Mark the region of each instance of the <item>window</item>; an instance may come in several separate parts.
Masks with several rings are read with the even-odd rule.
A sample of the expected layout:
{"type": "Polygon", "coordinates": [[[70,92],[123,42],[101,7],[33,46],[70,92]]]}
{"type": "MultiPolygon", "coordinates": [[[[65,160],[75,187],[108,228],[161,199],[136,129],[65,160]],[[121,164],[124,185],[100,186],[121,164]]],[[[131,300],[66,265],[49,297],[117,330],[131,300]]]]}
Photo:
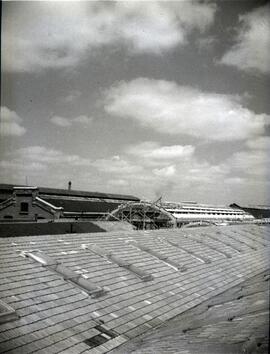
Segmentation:
{"type": "Polygon", "coordinates": [[[4,219],[13,219],[13,216],[11,215],[4,215],[4,219]]]}
{"type": "Polygon", "coordinates": [[[26,202],[21,202],[20,207],[20,213],[23,214],[28,214],[29,210],[29,204],[26,202]]]}

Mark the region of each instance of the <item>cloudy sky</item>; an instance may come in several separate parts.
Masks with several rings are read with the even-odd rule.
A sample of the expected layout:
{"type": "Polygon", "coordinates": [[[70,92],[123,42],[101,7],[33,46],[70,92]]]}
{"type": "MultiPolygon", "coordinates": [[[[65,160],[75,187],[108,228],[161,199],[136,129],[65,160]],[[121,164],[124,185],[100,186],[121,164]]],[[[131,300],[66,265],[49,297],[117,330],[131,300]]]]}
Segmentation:
{"type": "Polygon", "coordinates": [[[270,117],[269,83],[270,69],[270,7],[266,1],[186,1],[169,2],[122,1],[74,2],[19,2],[7,1],[2,3],[2,56],[0,143],[0,182],[45,186],[65,188],[71,179],[74,189],[133,194],[142,198],[153,199],[160,197],[170,201],[192,200],[208,203],[227,204],[232,202],[247,203],[269,203],[270,117]]]}

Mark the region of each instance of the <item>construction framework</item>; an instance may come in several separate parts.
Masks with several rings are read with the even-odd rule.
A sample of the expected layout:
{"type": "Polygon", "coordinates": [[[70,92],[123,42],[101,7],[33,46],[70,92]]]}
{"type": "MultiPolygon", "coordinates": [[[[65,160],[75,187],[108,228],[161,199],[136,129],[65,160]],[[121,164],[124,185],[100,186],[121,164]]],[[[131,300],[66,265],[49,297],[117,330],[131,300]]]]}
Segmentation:
{"type": "Polygon", "coordinates": [[[132,224],[138,229],[149,229],[170,228],[178,227],[177,226],[176,218],[172,214],[168,212],[163,208],[156,204],[143,201],[138,202],[130,202],[122,204],[116,209],[108,215],[107,214],[106,220],[115,220],[126,221],[132,224]]]}

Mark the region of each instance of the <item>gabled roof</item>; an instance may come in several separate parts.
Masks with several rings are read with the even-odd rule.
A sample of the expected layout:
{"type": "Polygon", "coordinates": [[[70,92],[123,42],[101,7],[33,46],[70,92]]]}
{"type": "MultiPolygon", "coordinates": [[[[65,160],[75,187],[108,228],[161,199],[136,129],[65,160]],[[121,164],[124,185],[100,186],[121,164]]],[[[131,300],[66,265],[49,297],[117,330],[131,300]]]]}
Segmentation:
{"type": "MultiPolygon", "coordinates": [[[[43,209],[47,211],[48,213],[53,214],[57,212],[61,212],[63,209],[64,208],[55,206],[39,197],[35,197],[33,201],[33,205],[36,205],[43,209]]],[[[0,211],[9,207],[16,204],[16,198],[14,198],[13,196],[9,198],[0,203],[0,211]]]]}
{"type": "Polygon", "coordinates": [[[20,318],[11,322],[0,325],[0,346],[3,352],[10,350],[26,353],[38,351],[45,353],[105,353],[156,327],[161,325],[192,308],[269,269],[270,228],[266,226],[248,225],[197,228],[188,230],[174,229],[143,231],[118,231],[103,233],[29,237],[5,238],[0,239],[1,278],[0,285],[0,298],[14,309],[20,318]],[[79,286],[32,259],[25,257],[25,252],[39,252],[60,262],[64,266],[106,290],[103,296],[94,298],[79,286]],[[141,279],[129,265],[133,265],[154,278],[145,280],[141,279]],[[185,270],[170,266],[168,259],[185,266],[185,270]],[[91,250],[99,248],[101,255],[91,250]],[[143,243],[145,250],[141,249],[143,243]]]}
{"type": "Polygon", "coordinates": [[[15,199],[12,197],[11,197],[7,199],[2,202],[0,202],[0,211],[7,208],[12,205],[15,204],[15,199]]]}
{"type": "Polygon", "coordinates": [[[50,203],[39,197],[36,197],[34,200],[35,203],[41,207],[42,207],[48,211],[53,212],[60,211],[64,209],[62,207],[58,207],[54,205],[53,205],[50,203]]]}
{"type": "Polygon", "coordinates": [[[248,204],[244,205],[242,204],[240,205],[236,203],[234,203],[230,205],[230,207],[237,208],[249,209],[262,210],[269,210],[270,212],[270,205],[256,205],[248,204]]]}

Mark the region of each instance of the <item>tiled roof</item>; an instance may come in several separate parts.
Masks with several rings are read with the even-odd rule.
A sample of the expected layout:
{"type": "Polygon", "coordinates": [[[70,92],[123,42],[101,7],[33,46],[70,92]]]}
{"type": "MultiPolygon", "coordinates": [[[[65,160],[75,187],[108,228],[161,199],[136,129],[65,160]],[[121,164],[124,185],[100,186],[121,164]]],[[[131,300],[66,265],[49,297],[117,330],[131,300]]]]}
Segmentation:
{"type": "Polygon", "coordinates": [[[267,353],[269,337],[268,333],[269,329],[269,282],[266,277],[270,275],[266,273],[262,273],[241,283],[241,285],[234,287],[215,297],[189,310],[163,325],[158,328],[149,331],[145,336],[137,338],[130,342],[120,348],[116,349],[115,353],[120,354],[150,354],[177,353],[196,354],[205,353],[209,354],[248,353],[267,353]]]}
{"type": "Polygon", "coordinates": [[[0,239],[0,298],[15,310],[20,319],[0,325],[0,347],[2,352],[25,353],[105,353],[158,326],[194,307],[269,269],[270,228],[266,226],[246,225],[210,227],[183,230],[175,229],[144,231],[115,231],[102,233],[10,238],[0,239]],[[106,289],[106,295],[96,298],[92,297],[84,290],[55,272],[25,256],[25,252],[40,252],[60,262],[66,267],[99,286],[106,289]],[[131,264],[147,273],[152,275],[153,280],[143,281],[127,264],[131,264]],[[91,251],[93,244],[104,251],[105,257],[91,251]],[[170,266],[168,259],[184,266],[186,271],[170,266]],[[125,267],[118,264],[119,259],[125,262],[125,267]],[[91,350],[94,342],[102,343],[91,350]],[[120,258],[116,261],[111,255],[113,254],[120,258]],[[147,251],[140,248],[143,243],[147,251]]]}

